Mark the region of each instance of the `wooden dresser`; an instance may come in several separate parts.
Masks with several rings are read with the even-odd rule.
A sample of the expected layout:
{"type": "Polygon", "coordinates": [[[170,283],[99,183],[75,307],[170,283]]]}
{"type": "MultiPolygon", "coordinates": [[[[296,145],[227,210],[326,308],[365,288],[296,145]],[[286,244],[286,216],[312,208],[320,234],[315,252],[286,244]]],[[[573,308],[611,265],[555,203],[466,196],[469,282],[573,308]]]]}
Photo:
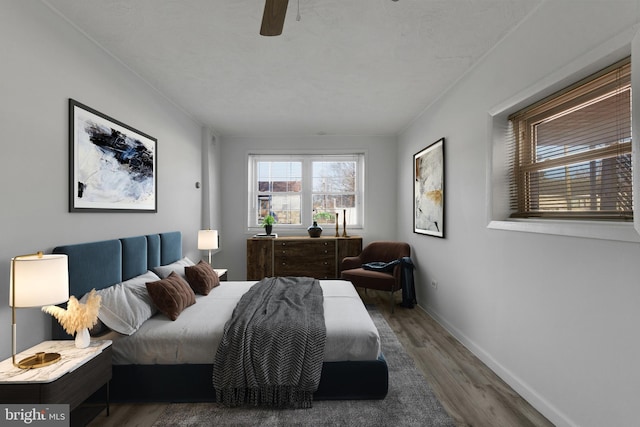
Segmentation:
{"type": "Polygon", "coordinates": [[[265,277],[288,276],[306,276],[321,279],[340,278],[340,263],[343,258],[349,256],[357,256],[362,251],[362,237],[323,237],[313,238],[305,236],[295,236],[293,237],[263,238],[248,238],[247,243],[247,280],[259,280],[265,277]]]}

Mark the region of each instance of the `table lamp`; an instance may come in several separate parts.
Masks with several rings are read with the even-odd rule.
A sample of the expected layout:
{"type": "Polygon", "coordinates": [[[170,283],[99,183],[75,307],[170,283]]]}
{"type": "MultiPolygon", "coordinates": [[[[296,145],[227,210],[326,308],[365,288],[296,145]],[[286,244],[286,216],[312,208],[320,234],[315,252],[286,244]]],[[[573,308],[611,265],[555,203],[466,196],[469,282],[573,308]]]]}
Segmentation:
{"type": "Polygon", "coordinates": [[[211,249],[218,249],[218,230],[199,230],[198,235],[198,250],[208,250],[208,261],[211,266],[211,249]]]}
{"type": "Polygon", "coordinates": [[[10,287],[10,294],[9,303],[12,308],[12,361],[14,366],[24,369],[38,368],[55,363],[60,360],[60,355],[56,353],[38,353],[16,362],[17,343],[16,336],[16,308],[35,307],[58,304],[68,301],[69,297],[68,264],[67,255],[57,254],[47,255],[40,252],[34,254],[16,256],[11,260],[10,287]]]}

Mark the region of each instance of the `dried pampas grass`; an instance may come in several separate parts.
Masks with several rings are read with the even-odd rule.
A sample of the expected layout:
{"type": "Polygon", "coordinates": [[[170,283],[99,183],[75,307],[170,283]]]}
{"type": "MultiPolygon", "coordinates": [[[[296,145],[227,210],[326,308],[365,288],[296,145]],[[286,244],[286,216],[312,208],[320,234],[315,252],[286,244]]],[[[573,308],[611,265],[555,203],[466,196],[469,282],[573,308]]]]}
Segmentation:
{"type": "Polygon", "coordinates": [[[60,324],[68,334],[73,335],[79,330],[92,328],[97,322],[101,298],[93,288],[89,294],[85,303],[80,303],[75,296],[71,296],[67,304],[66,310],[57,306],[48,306],[42,307],[42,310],[56,318],[60,324]]]}

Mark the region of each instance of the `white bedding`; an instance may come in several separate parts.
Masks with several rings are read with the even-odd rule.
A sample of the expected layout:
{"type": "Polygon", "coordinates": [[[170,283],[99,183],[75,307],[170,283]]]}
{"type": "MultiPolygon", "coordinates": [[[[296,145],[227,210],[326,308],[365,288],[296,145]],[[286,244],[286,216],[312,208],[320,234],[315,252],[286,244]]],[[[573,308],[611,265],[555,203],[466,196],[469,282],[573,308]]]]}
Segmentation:
{"type": "MultiPolygon", "coordinates": [[[[224,326],[242,295],[257,282],[223,282],[206,296],[197,295],[195,304],[185,309],[174,322],[161,314],[157,314],[143,323],[133,335],[115,337],[113,345],[113,363],[117,365],[134,364],[211,364],[222,336],[224,326]]],[[[380,351],[380,340],[378,332],[356,291],[350,282],[339,280],[320,280],[324,296],[325,321],[327,333],[324,361],[352,361],[377,359],[380,351]]]]}

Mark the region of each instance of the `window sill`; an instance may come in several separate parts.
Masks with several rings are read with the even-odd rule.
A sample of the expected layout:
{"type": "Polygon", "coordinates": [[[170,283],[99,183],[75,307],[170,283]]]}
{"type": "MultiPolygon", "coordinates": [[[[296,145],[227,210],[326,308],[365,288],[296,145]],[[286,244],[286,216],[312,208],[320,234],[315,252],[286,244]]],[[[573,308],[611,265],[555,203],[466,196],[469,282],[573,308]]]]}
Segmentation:
{"type": "Polygon", "coordinates": [[[512,219],[512,220],[495,221],[490,221],[486,228],[500,230],[526,232],[564,236],[597,239],[620,241],[627,242],[640,242],[640,235],[632,223],[598,222],[561,220],[512,219]]]}

